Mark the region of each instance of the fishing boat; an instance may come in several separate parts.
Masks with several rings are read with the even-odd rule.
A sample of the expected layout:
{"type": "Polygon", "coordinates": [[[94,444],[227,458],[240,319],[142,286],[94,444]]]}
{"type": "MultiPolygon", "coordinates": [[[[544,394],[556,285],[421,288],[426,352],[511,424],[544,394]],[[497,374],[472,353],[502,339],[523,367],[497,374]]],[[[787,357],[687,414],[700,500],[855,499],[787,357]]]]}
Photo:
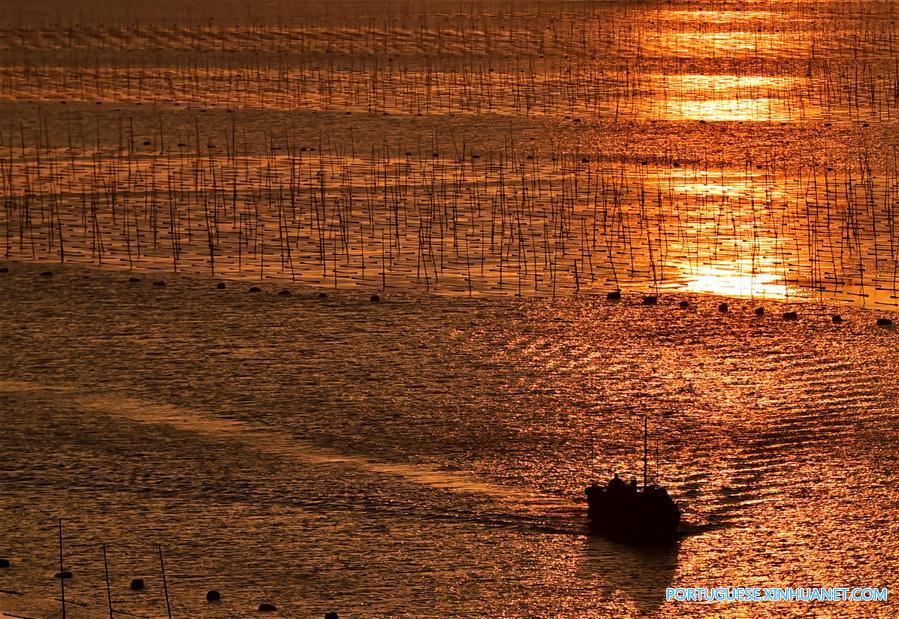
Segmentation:
{"type": "Polygon", "coordinates": [[[588,515],[591,531],[602,536],[635,546],[662,546],[671,544],[677,539],[681,515],[679,505],[671,498],[666,489],[655,483],[648,483],[647,449],[648,443],[648,423],[644,420],[643,488],[637,488],[636,480],[627,484],[616,475],[604,488],[595,482],[585,490],[588,503],[588,515]]]}

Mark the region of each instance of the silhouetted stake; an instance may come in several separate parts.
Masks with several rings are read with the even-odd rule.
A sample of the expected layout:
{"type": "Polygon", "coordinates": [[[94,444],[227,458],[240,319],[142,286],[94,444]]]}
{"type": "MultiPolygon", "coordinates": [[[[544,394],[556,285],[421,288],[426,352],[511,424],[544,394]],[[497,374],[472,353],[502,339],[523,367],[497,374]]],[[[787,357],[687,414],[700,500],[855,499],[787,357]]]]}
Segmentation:
{"type": "Polygon", "coordinates": [[[163,582],[165,599],[168,617],[172,619],[172,615],[170,605],[169,596],[167,588],[167,583],[165,573],[163,555],[161,545],[158,545],[158,550],[161,570],[163,582]]]}
{"type": "Polygon", "coordinates": [[[113,610],[111,597],[111,593],[107,557],[106,546],[104,543],[102,546],[104,565],[105,581],[106,585],[108,605],[109,615],[110,619],[113,619],[113,610]]]}
{"type": "Polygon", "coordinates": [[[62,618],[66,619],[65,589],[65,574],[63,558],[64,557],[63,548],[63,537],[62,520],[61,517],[58,521],[59,555],[60,573],[61,599],[62,618]]]}

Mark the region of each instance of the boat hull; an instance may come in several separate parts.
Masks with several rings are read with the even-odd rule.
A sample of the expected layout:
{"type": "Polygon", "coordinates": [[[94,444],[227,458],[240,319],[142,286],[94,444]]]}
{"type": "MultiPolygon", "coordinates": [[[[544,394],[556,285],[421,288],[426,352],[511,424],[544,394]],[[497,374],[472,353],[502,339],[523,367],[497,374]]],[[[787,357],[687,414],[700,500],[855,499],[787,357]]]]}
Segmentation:
{"type": "Polygon", "coordinates": [[[677,539],[680,520],[680,510],[664,490],[612,493],[601,490],[598,492],[588,493],[588,515],[591,531],[602,536],[636,546],[663,546],[671,544],[677,539]]]}

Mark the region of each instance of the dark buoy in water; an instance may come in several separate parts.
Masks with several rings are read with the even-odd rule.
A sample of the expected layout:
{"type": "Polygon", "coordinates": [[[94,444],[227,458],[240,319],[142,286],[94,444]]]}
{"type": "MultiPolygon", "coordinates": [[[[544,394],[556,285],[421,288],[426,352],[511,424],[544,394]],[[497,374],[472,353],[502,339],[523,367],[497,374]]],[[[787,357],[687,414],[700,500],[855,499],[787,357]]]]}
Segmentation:
{"type": "Polygon", "coordinates": [[[607,300],[612,301],[617,301],[621,299],[621,294],[620,290],[616,290],[607,293],[607,300]]]}
{"type": "Polygon", "coordinates": [[[9,268],[7,267],[0,267],[0,273],[7,273],[9,272],[9,268]]]}
{"type": "Polygon", "coordinates": [[[0,568],[9,568],[10,566],[10,562],[9,560],[4,558],[0,558],[0,568]]]}
{"type": "Polygon", "coordinates": [[[653,295],[648,295],[643,298],[643,305],[653,305],[657,304],[658,298],[657,300],[657,296],[653,295]]]}
{"type": "Polygon", "coordinates": [[[141,279],[137,277],[129,277],[128,282],[131,283],[137,283],[141,281],[141,279]]]}
{"type": "Polygon", "coordinates": [[[222,290],[222,289],[226,289],[226,284],[223,282],[219,282],[217,285],[217,289],[222,290]]]}
{"type": "Polygon", "coordinates": [[[160,287],[164,287],[166,286],[166,282],[163,280],[153,281],[153,286],[160,287]]]}
{"type": "Polygon", "coordinates": [[[220,601],[221,597],[220,593],[216,590],[211,590],[207,592],[206,597],[207,602],[216,602],[220,601]]]}
{"type": "Polygon", "coordinates": [[[40,276],[45,277],[52,277],[53,275],[52,271],[45,271],[40,273],[40,276]]]}
{"type": "Polygon", "coordinates": [[[764,315],[765,311],[764,308],[760,307],[754,310],[756,316],[760,317],[764,315]]]}
{"type": "Polygon", "coordinates": [[[718,307],[718,311],[721,313],[726,313],[729,311],[729,307],[727,303],[720,303],[718,307]]]}
{"type": "Polygon", "coordinates": [[[377,294],[372,294],[370,298],[370,301],[373,302],[380,302],[380,296],[377,294]]]}
{"type": "Polygon", "coordinates": [[[831,318],[832,322],[836,324],[844,322],[841,316],[841,315],[836,314],[831,316],[831,318]]]}
{"type": "Polygon", "coordinates": [[[256,293],[261,292],[261,288],[259,287],[254,286],[249,289],[250,294],[251,293],[256,293]]]}
{"type": "Polygon", "coordinates": [[[140,591],[144,589],[145,584],[143,578],[133,578],[130,584],[130,589],[136,591],[140,591]]]}
{"type": "Polygon", "coordinates": [[[273,604],[267,603],[261,603],[258,607],[258,612],[273,612],[277,610],[273,604]]]}
{"type": "Polygon", "coordinates": [[[54,576],[54,578],[63,579],[69,579],[73,577],[72,572],[68,570],[65,570],[61,572],[57,572],[54,576]]]}
{"type": "Polygon", "coordinates": [[[318,294],[318,298],[322,299],[327,297],[327,295],[325,292],[321,292],[319,293],[318,294]]]}
{"type": "Polygon", "coordinates": [[[789,312],[785,312],[783,315],[783,319],[789,321],[794,321],[798,319],[798,315],[797,312],[791,311],[789,312]]]}
{"type": "Polygon", "coordinates": [[[329,611],[331,612],[327,612],[324,616],[324,619],[339,619],[339,614],[335,611],[329,611]]]}
{"type": "Polygon", "coordinates": [[[879,326],[891,326],[893,325],[893,321],[891,319],[887,318],[880,318],[875,322],[879,326]]]}
{"type": "Polygon", "coordinates": [[[291,291],[287,289],[283,289],[278,292],[279,297],[280,296],[289,296],[291,295],[291,291]]]}
{"type": "Polygon", "coordinates": [[[685,309],[689,308],[689,302],[685,300],[681,300],[683,301],[680,301],[679,306],[681,309],[685,309]]]}

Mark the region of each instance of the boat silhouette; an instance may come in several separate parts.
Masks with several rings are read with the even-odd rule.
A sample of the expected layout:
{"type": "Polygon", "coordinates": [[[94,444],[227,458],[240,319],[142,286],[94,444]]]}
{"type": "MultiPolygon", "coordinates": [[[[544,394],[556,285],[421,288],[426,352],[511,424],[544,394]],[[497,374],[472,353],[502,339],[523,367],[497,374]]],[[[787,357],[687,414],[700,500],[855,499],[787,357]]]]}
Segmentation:
{"type": "Polygon", "coordinates": [[[677,538],[681,515],[679,505],[671,498],[666,489],[655,483],[648,483],[647,468],[647,422],[644,420],[643,488],[639,490],[635,480],[628,485],[615,474],[613,479],[604,487],[594,482],[585,489],[588,503],[588,517],[591,531],[608,538],[635,546],[663,546],[673,543],[677,538]]]}

